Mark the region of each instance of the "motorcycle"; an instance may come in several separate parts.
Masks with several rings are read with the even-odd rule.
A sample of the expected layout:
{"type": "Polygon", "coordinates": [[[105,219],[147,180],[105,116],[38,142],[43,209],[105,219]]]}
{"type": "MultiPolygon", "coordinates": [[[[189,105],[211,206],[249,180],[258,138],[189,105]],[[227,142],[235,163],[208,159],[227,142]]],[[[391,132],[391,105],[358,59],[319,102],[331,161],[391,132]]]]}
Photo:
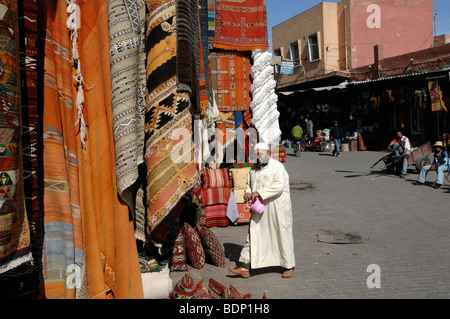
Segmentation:
{"type": "MultiPolygon", "coordinates": [[[[307,151],[307,150],[323,152],[328,152],[332,151],[333,147],[332,143],[326,140],[323,133],[321,136],[320,136],[313,138],[311,137],[309,133],[308,133],[303,136],[299,146],[300,151],[307,151]]],[[[299,157],[300,155],[295,154],[299,157]]]]}

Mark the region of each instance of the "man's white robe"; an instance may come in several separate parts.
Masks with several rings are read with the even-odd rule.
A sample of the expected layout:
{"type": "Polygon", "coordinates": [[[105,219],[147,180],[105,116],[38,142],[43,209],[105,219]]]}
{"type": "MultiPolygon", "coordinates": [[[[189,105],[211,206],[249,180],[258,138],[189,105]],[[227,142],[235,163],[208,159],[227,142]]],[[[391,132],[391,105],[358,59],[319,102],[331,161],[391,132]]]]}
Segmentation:
{"type": "Polygon", "coordinates": [[[289,182],[289,176],[283,164],[271,157],[268,163],[265,167],[258,170],[256,164],[250,171],[247,183],[247,192],[258,192],[262,199],[266,207],[262,215],[252,213],[246,243],[241,252],[239,261],[246,264],[250,264],[251,268],[257,268],[279,266],[289,269],[295,266],[294,246],[292,225],[293,221],[289,182]]]}

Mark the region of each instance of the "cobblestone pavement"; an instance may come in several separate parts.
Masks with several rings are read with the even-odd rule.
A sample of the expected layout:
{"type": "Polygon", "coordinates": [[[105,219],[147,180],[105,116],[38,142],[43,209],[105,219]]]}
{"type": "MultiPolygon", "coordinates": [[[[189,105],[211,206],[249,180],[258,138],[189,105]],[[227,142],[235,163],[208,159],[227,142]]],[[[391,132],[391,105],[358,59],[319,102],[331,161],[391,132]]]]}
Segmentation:
{"type": "MultiPolygon", "coordinates": [[[[254,270],[251,277],[246,279],[234,276],[226,269],[236,266],[240,251],[245,241],[248,225],[211,228],[223,244],[226,252],[226,267],[222,268],[207,264],[200,270],[189,267],[188,274],[197,282],[203,277],[206,284],[210,277],[225,285],[232,285],[245,293],[252,293],[255,299],[262,298],[265,291],[270,299],[420,299],[445,299],[450,297],[450,256],[449,252],[450,232],[449,185],[436,190],[430,186],[437,174],[429,172],[426,186],[416,186],[412,184],[418,175],[412,165],[406,178],[385,174],[383,161],[370,170],[375,162],[388,153],[382,152],[342,152],[340,159],[328,153],[305,152],[299,157],[292,156],[292,149],[288,149],[288,157],[285,166],[290,175],[291,192],[294,220],[294,235],[296,259],[296,271],[293,278],[281,279],[282,270],[278,267],[254,270]],[[363,240],[359,243],[328,243],[324,238],[338,238],[339,234],[358,234],[363,240]],[[377,265],[380,272],[368,270],[369,265],[377,265]],[[373,286],[379,282],[380,287],[368,288],[373,286]]],[[[170,275],[174,285],[187,272],[173,272],[170,275]]]]}

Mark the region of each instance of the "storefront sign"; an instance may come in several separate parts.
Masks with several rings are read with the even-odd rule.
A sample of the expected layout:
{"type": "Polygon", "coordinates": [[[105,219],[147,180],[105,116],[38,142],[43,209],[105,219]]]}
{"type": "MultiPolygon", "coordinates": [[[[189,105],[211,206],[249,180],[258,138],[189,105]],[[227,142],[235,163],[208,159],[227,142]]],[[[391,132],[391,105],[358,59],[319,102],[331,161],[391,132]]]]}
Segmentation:
{"type": "Polygon", "coordinates": [[[294,75],[294,63],[289,61],[282,61],[280,70],[280,74],[294,75]]]}

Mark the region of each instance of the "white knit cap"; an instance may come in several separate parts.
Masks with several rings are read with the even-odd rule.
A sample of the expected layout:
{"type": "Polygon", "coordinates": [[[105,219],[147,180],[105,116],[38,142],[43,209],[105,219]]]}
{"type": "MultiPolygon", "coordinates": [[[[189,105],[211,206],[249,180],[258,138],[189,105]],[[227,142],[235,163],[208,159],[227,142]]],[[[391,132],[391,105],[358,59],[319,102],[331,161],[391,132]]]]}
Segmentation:
{"type": "Polygon", "coordinates": [[[270,150],[269,146],[265,143],[259,143],[255,146],[255,150],[265,150],[270,151],[270,150]]]}

